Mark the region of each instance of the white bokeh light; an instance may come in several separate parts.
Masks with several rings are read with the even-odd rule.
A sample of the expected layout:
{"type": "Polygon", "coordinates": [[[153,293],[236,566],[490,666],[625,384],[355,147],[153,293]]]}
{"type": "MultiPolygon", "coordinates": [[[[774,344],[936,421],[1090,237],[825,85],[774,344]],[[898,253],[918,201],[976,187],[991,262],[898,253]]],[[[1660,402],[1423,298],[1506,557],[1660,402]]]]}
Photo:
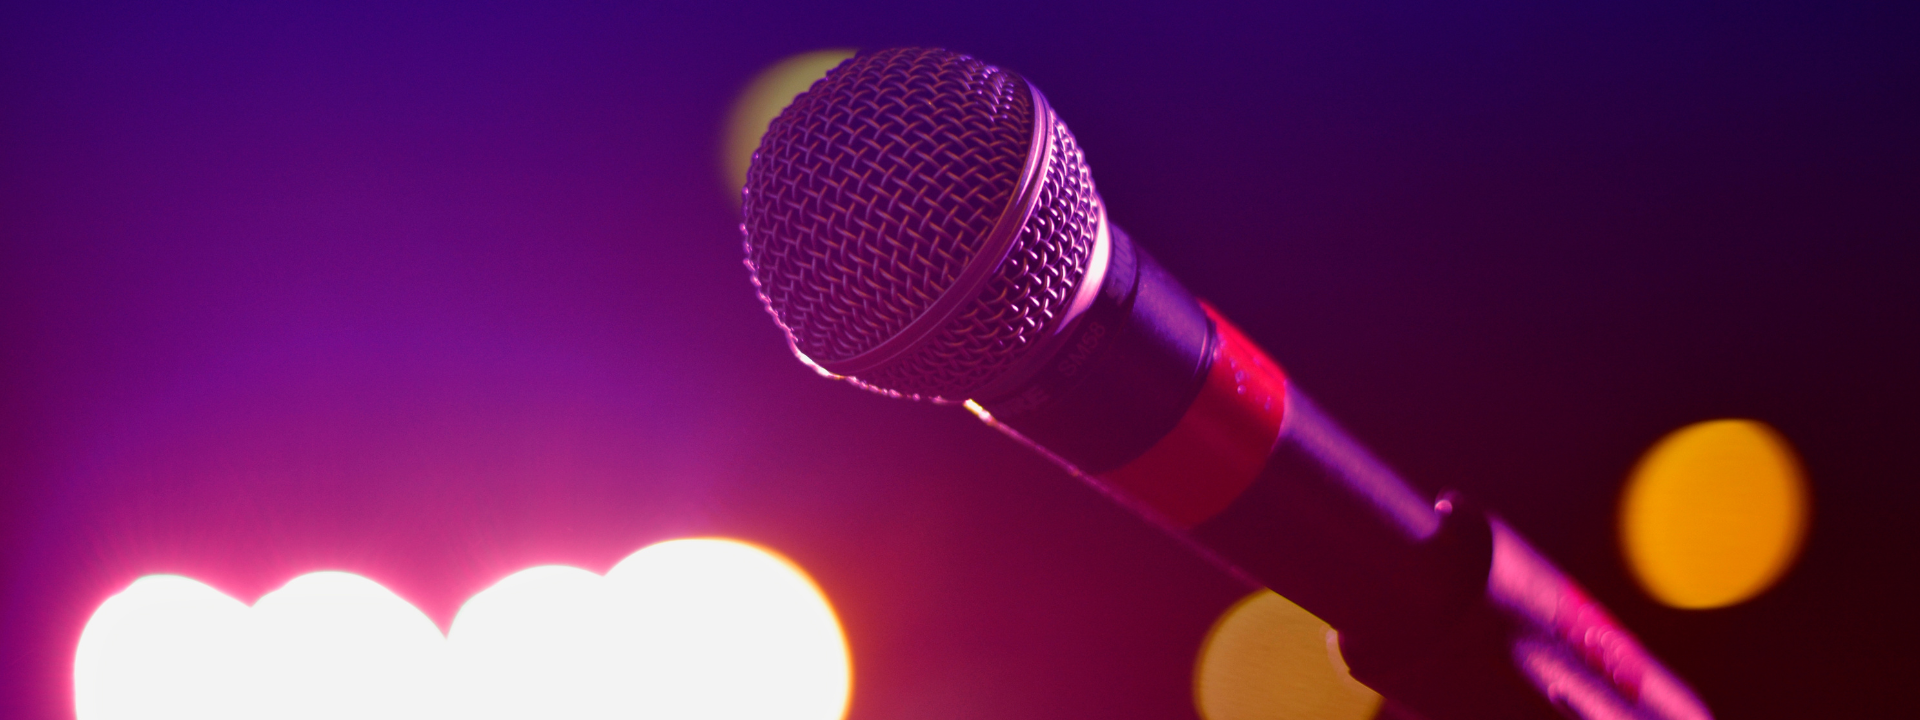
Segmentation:
{"type": "Polygon", "coordinates": [[[445,674],[445,642],[437,627],[415,607],[372,580],[346,572],[321,572],[301,576],[261,598],[252,608],[253,634],[252,666],[257,672],[251,691],[251,717],[291,720],[415,720],[445,716],[443,685],[445,674]]]}
{"type": "Polygon", "coordinates": [[[680,720],[743,720],[774,717],[795,720],[835,720],[844,714],[850,694],[851,668],[844,638],[827,600],[802,570],[776,555],[750,545],[726,540],[694,539],[658,543],[628,557],[607,573],[609,596],[629,622],[626,646],[648,649],[634,657],[632,692],[644,699],[652,717],[680,720]]]}
{"type": "Polygon", "coordinates": [[[847,709],[852,681],[848,649],[830,604],[801,569],[769,551],[730,540],[702,539],[664,542],[634,553],[603,577],[571,567],[543,566],[515,573],[467,601],[444,638],[424,614],[376,582],[345,572],[303,574],[249,607],[197,581],[173,575],[142,578],[98,608],[81,635],[74,667],[75,710],[79,720],[198,719],[305,720],[360,718],[759,720],[839,720],[847,709]]]}
{"type": "Polygon", "coordinates": [[[637,716],[616,690],[620,677],[620,643],[611,630],[617,615],[605,600],[603,577],[581,569],[559,566],[543,566],[515,573],[465,602],[447,635],[454,662],[454,698],[460,717],[484,720],[546,717],[591,720],[637,716]]]}
{"type": "Polygon", "coordinates": [[[237,691],[247,683],[241,676],[248,618],[247,606],[198,581],[170,574],[142,577],[122,592],[106,600],[91,617],[80,637],[74,663],[75,712],[86,720],[224,720],[242,717],[237,691]]]}

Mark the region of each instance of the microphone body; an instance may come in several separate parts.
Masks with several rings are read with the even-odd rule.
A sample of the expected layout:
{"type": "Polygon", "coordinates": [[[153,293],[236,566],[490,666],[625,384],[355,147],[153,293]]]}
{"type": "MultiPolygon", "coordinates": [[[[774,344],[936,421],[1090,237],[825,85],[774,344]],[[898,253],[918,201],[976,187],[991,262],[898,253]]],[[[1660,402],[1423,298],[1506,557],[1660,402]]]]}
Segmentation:
{"type": "Polygon", "coordinates": [[[1212,308],[1197,299],[1108,219],[1076,142],[1036,89],[1010,73],[944,50],[896,49],[856,56],[831,72],[774,120],[754,157],[743,194],[747,256],[757,292],[799,359],[821,372],[891,396],[963,403],[984,421],[1049,457],[1246,581],[1270,588],[1333,625],[1352,676],[1383,694],[1397,714],[1424,718],[1547,718],[1703,720],[1710,717],[1697,698],[1595,603],[1504,525],[1457,495],[1419,493],[1320,412],[1269,357],[1212,308]]]}
{"type": "Polygon", "coordinates": [[[965,404],[984,421],[1036,450],[1186,542],[1229,572],[1290,599],[1336,628],[1343,657],[1354,677],[1383,694],[1402,714],[1430,718],[1551,718],[1558,707],[1583,718],[1706,718],[1696,699],[1590,599],[1507,528],[1453,493],[1424,497],[1323,414],[1264,352],[1210,306],[1194,297],[1118,227],[1107,226],[1105,272],[1089,273],[1100,294],[1006,377],[965,404]],[[1584,652],[1576,663],[1562,647],[1570,641],[1584,652]],[[1603,680],[1587,665],[1589,656],[1607,677],[1603,680]],[[1569,687],[1585,691],[1573,707],[1569,687]]]}

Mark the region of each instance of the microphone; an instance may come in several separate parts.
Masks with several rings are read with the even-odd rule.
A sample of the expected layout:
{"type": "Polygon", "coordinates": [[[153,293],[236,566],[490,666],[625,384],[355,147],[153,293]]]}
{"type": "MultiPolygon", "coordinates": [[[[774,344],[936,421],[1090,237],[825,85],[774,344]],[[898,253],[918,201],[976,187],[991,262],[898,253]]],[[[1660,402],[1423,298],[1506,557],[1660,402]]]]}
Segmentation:
{"type": "Polygon", "coordinates": [[[1496,518],[1455,493],[1422,495],[1346,434],[1298,390],[1278,365],[1213,308],[1190,293],[1108,217],[1078,143],[1038,90],[1018,75],[947,50],[904,48],[859,54],[829,72],[771,122],[750,164],[742,202],[746,260],[757,294],[798,358],[821,374],[891,397],[962,404],[983,421],[1041,453],[1248,582],[1270,588],[1333,625],[1352,676],[1377,690],[1404,716],[1434,718],[1540,717],[1709,719],[1702,703],[1596,603],[1496,518]]]}

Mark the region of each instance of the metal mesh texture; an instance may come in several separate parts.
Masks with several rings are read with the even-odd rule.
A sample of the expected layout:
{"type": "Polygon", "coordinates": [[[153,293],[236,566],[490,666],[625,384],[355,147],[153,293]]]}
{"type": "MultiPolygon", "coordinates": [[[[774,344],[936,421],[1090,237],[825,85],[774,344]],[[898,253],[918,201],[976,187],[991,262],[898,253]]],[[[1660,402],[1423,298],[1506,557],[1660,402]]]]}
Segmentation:
{"type": "Polygon", "coordinates": [[[954,283],[1012,197],[1030,143],[1032,110],[1029,92],[1018,78],[974,60],[942,51],[907,49],[878,52],[849,59],[792,102],[770,125],[753,159],[743,197],[748,259],[768,306],[788,329],[797,348],[820,363],[846,359],[879,345],[918,316],[954,283]]]}
{"type": "MultiPolygon", "coordinates": [[[[1013,198],[1031,143],[1035,107],[1024,80],[971,58],[944,50],[894,49],[850,58],[798,98],[772,122],[751,165],[743,200],[747,260],[761,298],[800,353],[827,364],[856,356],[897,334],[951,288],[1013,198]]],[[[1065,126],[1055,121],[1052,158],[1043,175],[1037,204],[1004,260],[979,294],[917,347],[853,379],[872,389],[926,399],[957,400],[990,381],[1023,355],[1067,306],[1087,264],[1098,222],[1097,197],[1082,154],[1065,126]]]]}

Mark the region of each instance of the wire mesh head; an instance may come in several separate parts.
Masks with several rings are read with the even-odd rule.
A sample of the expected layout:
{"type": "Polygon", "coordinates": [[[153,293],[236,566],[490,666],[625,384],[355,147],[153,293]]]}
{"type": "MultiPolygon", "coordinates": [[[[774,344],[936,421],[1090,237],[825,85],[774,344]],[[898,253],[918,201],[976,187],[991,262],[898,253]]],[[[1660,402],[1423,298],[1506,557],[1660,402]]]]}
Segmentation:
{"type": "Polygon", "coordinates": [[[1078,145],[1041,98],[1018,76],[948,50],[894,49],[852,57],[794,100],[770,125],[750,166],[743,201],[747,261],[760,297],[803,359],[881,392],[939,400],[959,400],[1003,373],[1052,328],[1086,271],[1099,221],[1098,199],[1078,145]]]}

